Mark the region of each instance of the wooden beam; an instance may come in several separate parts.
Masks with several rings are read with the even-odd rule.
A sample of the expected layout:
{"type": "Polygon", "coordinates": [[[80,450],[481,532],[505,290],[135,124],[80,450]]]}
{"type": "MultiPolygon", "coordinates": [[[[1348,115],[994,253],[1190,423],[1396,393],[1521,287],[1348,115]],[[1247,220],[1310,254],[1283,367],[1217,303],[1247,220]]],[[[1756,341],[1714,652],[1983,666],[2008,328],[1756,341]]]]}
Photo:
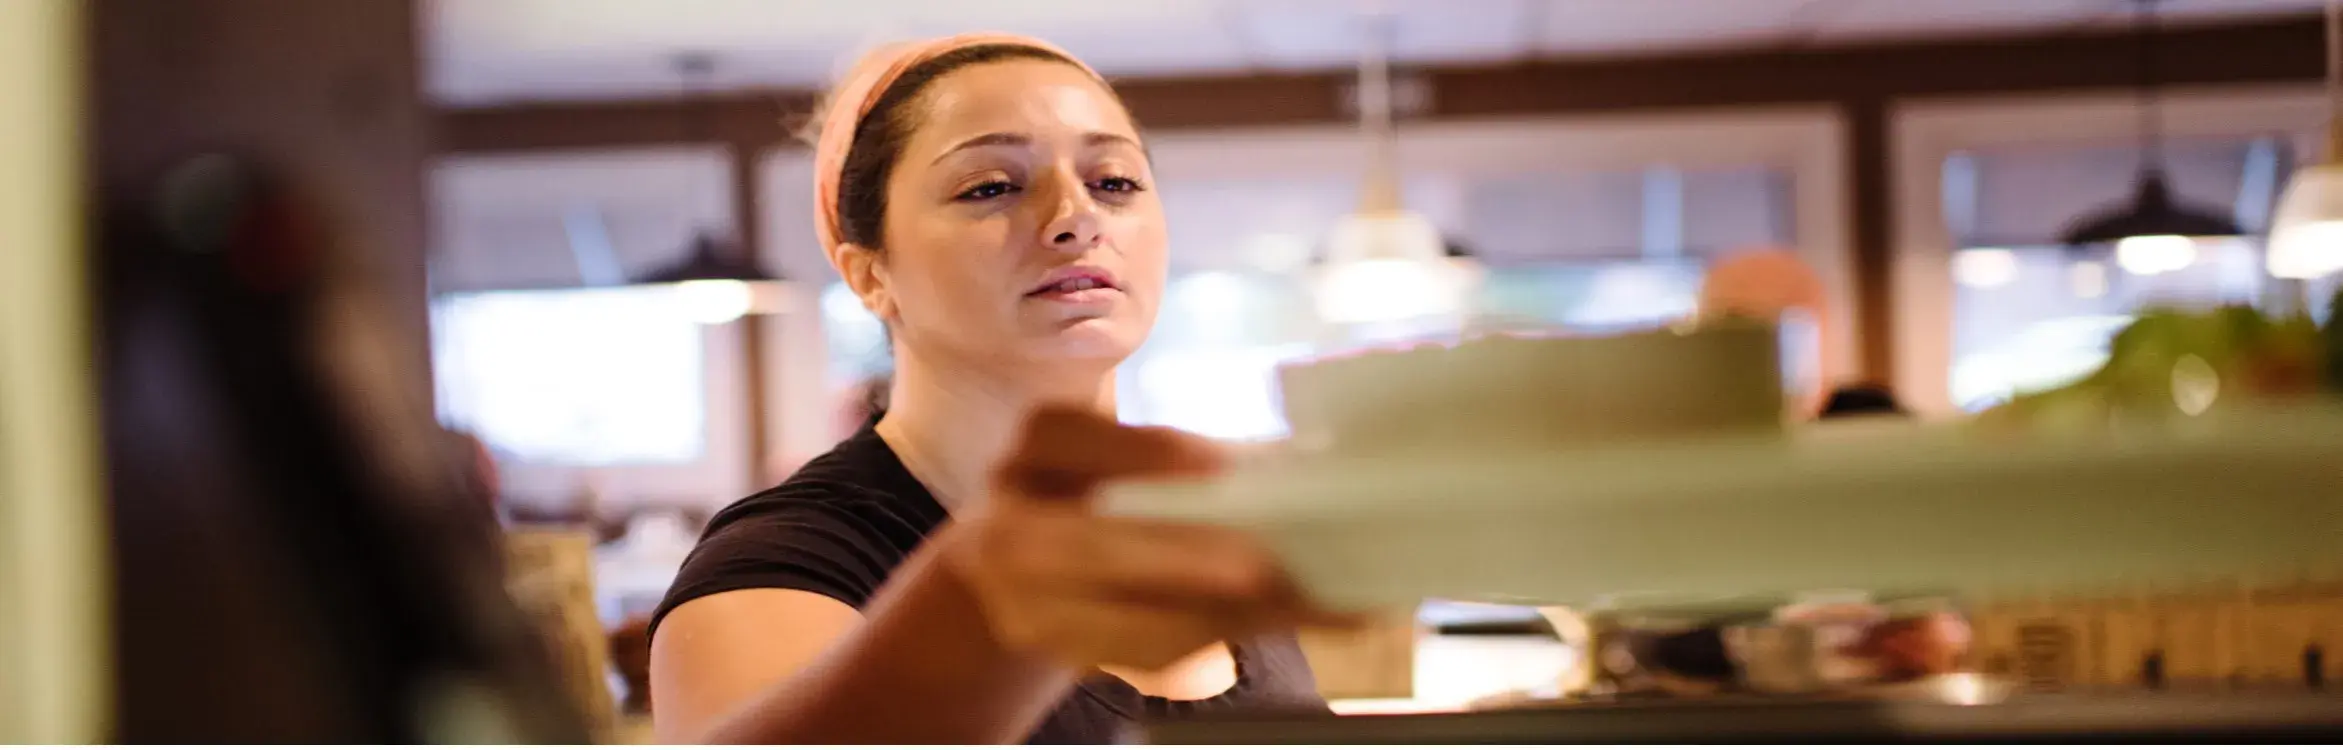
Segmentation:
{"type": "MultiPolygon", "coordinates": [[[[752,313],[736,320],[741,347],[744,409],[747,422],[747,492],[763,491],[781,478],[768,476],[775,441],[768,416],[773,405],[768,379],[770,364],[766,355],[767,316],[752,313]]],[[[760,265],[765,264],[763,179],[759,172],[761,152],[735,147],[727,152],[733,199],[734,249],[743,258],[760,265]]]]}
{"type": "Polygon", "coordinates": [[[1335,124],[1355,122],[1356,117],[1345,103],[1350,74],[1308,75],[1180,78],[1135,78],[1114,80],[1115,90],[1143,127],[1153,130],[1193,129],[1310,124],[1335,124]]]}
{"type": "Polygon", "coordinates": [[[1893,253],[1894,221],[1890,131],[1892,126],[1887,99],[1859,98],[1847,102],[1841,107],[1848,137],[1844,139],[1847,199],[1852,268],[1858,364],[1863,379],[1879,384],[1894,383],[1893,314],[1893,253]]]}
{"type": "MultiPolygon", "coordinates": [[[[1454,117],[1549,114],[1632,109],[1723,107],[1796,103],[1878,101],[1917,97],[2017,94],[2130,87],[2140,84],[2140,40],[2130,33],[2096,31],[1918,43],[1532,65],[1436,71],[1431,76],[1437,116],[1454,117]]],[[[2157,42],[2161,83],[2173,85],[2238,84],[2318,81],[2323,74],[2324,31],[2316,16],[2169,30],[2157,42]]]]}
{"type": "MultiPolygon", "coordinates": [[[[2137,38],[2119,30],[1853,47],[1750,51],[1417,70],[1433,92],[1429,118],[1528,116],[1610,111],[1872,101],[1924,96],[1983,95],[2119,88],[2138,84],[2137,38]]],[[[447,109],[439,113],[441,152],[583,149],[716,141],[763,149],[795,145],[794,127],[812,111],[816,94],[806,91],[765,91],[694,100],[671,99],[447,109]]],[[[1350,73],[1120,79],[1115,85],[1143,125],[1158,130],[1349,123],[1345,102],[1350,73]]],[[[2317,16],[2170,29],[2159,44],[2164,82],[2176,85],[2314,82],[2323,74],[2323,31],[2317,16]]]]}
{"type": "Polygon", "coordinates": [[[748,146],[751,153],[786,144],[814,107],[816,96],[809,92],[758,92],[699,98],[613,102],[545,104],[495,108],[443,110],[438,115],[438,143],[441,153],[599,149],[701,143],[724,143],[748,146]]]}

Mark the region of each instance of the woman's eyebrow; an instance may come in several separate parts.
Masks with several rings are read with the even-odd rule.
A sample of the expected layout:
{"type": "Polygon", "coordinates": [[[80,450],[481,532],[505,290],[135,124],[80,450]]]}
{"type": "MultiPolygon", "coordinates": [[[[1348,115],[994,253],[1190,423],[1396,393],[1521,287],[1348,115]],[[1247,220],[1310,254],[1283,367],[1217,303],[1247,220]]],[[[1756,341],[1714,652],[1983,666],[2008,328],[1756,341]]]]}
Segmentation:
{"type": "MultiPolygon", "coordinates": [[[[1030,136],[1021,133],[1003,132],[994,132],[980,135],[964,140],[941,153],[935,160],[939,162],[957,152],[974,148],[998,146],[1029,146],[1033,140],[1030,136]]],[[[1122,134],[1103,131],[1093,131],[1083,134],[1084,145],[1092,146],[1120,144],[1144,151],[1144,147],[1134,138],[1122,134]]]]}

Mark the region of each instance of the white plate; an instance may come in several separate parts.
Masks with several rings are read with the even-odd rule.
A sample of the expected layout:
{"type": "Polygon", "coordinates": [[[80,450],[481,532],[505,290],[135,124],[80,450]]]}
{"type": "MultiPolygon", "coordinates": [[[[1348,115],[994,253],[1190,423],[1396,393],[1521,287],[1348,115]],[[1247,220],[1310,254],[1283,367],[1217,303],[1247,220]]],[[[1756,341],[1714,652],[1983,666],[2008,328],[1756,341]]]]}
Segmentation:
{"type": "Polygon", "coordinates": [[[1953,427],[1804,429],[1782,438],[1750,437],[1604,448],[1542,449],[1533,445],[1458,446],[1399,457],[1289,456],[1204,482],[1128,484],[1107,488],[1102,507],[1111,514],[1193,520],[1246,528],[1264,534],[1306,588],[1333,605],[1405,605],[1425,598],[1587,604],[1615,595],[1710,597],[1826,589],[1983,593],[2060,593],[2280,579],[2338,570],[2343,553],[2343,410],[2324,405],[2285,413],[2200,418],[2181,429],[2092,440],[1996,439],[1953,427]]]}
{"type": "Polygon", "coordinates": [[[1773,432],[1781,427],[1784,398],[1773,329],[1757,325],[1728,325],[1682,333],[1662,331],[1584,338],[1488,337],[1456,345],[1373,352],[1294,364],[1279,369],[1280,400],[1296,444],[1355,455],[1407,453],[1416,446],[1482,442],[1497,436],[1547,445],[1583,445],[1626,438],[1649,439],[1726,430],[1773,432]]]}

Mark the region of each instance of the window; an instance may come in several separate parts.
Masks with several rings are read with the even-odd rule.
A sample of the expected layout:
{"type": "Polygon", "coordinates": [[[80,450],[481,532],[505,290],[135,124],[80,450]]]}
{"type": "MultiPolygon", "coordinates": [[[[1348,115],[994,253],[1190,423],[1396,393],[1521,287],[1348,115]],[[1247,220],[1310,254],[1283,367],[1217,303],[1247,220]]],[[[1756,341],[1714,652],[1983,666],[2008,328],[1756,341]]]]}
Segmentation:
{"type": "MultiPolygon", "coordinates": [[[[2133,145],[2086,143],[2011,147],[1953,154],[1943,164],[1945,222],[1963,248],[1952,255],[1953,319],[1950,393],[1954,406],[1969,412],[1984,409],[2020,393],[2062,386],[2096,370],[2106,360],[2109,341],[2141,309],[2153,306],[2201,308],[2230,304],[2263,304],[2271,287],[2262,268],[2261,242],[2255,237],[2129,244],[2113,248],[2063,248],[2055,240],[2067,221],[2129,198],[2141,156],[2133,145]]],[[[2226,212],[2249,234],[2265,230],[2273,201],[2290,168],[2281,139],[2271,137],[2191,138],[2167,145],[2165,160],[2172,186],[2181,201],[2226,212]]]]}
{"type": "MultiPolygon", "coordinates": [[[[1896,391],[1909,407],[1926,417],[1950,417],[1991,404],[2013,391],[2062,383],[2066,374],[2096,368],[2101,331],[2112,330],[2146,302],[2200,306],[2229,302],[2273,303],[2282,287],[2242,277],[2262,273],[2235,255],[2260,248],[2190,246],[2195,261],[2170,270],[2171,248],[2146,253],[2126,272],[2119,254],[2101,248],[2072,253],[2056,245],[2066,223],[2129,198],[2140,162],[2136,134],[2143,112],[2131,94],[2111,93],[1912,103],[1897,108],[1892,142],[1895,162],[1940,168],[1896,170],[1893,294],[1897,307],[1890,319],[1896,391]]],[[[2182,200],[2216,211],[2228,210],[2249,233],[2266,232],[2272,200],[2305,155],[2316,155],[2332,113],[2328,100],[2314,91],[2235,88],[2170,92],[2158,99],[2168,184],[2182,200]]]]}
{"type": "Polygon", "coordinates": [[[2198,244],[2195,260],[2184,267],[2144,274],[2127,269],[2104,253],[2073,253],[2061,247],[1975,248],[1956,252],[1954,356],[1950,382],[1954,405],[1970,412],[1986,408],[2017,394],[2062,386],[2095,371],[2107,358],[2109,341],[2143,307],[2162,305],[2197,308],[2226,303],[2253,304],[2262,290],[2261,254],[2255,242],[2237,241],[2198,244]]]}
{"type": "Polygon", "coordinates": [[[701,459],[706,445],[703,328],[685,316],[673,294],[663,287],[539,291],[504,291],[449,294],[434,302],[432,312],[436,388],[443,422],[473,431],[498,451],[526,463],[567,466],[603,466],[689,463],[701,459]]]}

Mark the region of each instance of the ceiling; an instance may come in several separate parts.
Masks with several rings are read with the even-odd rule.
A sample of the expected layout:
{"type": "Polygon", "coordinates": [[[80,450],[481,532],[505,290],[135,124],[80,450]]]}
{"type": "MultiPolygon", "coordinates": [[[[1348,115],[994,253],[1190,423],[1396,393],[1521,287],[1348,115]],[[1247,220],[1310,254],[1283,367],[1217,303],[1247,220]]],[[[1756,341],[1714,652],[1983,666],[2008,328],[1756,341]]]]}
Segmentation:
{"type": "MultiPolygon", "coordinates": [[[[1362,0],[850,0],[425,0],[430,89],[435,99],[458,105],[664,96],[683,88],[673,60],[684,52],[707,52],[717,59],[710,87],[818,87],[856,52],[884,40],[984,29],[1029,33],[1057,42],[1110,76],[1180,75],[1337,69],[1352,65],[1363,37],[1362,0]]],[[[1385,0],[1394,18],[1394,57],[1402,63],[1472,64],[1543,58],[1660,54],[1711,49],[1850,44],[1920,38],[2071,30],[2124,25],[2136,0],[1385,0]]],[[[2162,12],[2174,25],[2315,12],[2323,0],[2161,0],[2162,12]]]]}

